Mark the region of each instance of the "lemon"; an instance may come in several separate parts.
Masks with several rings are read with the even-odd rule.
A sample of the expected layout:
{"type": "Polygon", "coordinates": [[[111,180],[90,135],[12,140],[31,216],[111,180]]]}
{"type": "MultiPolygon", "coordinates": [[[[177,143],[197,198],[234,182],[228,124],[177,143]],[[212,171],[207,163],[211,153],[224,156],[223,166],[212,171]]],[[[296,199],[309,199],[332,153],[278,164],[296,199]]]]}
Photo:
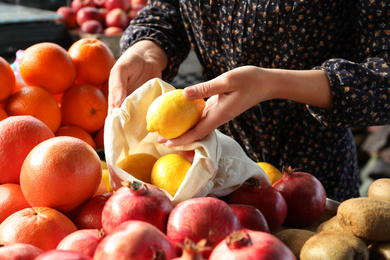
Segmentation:
{"type": "Polygon", "coordinates": [[[137,179],[147,183],[151,183],[151,172],[154,164],[157,160],[158,159],[154,156],[150,154],[146,153],[136,153],[128,156],[123,159],[116,164],[116,166],[117,166],[125,171],[137,179]]]}
{"type": "Polygon", "coordinates": [[[150,132],[158,132],[159,135],[165,138],[172,139],[180,136],[196,125],[201,117],[205,106],[205,102],[203,99],[191,100],[186,98],[183,94],[183,89],[176,89],[163,94],[155,99],[151,104],[148,109],[146,117],[147,129],[150,132]]]}
{"type": "Polygon", "coordinates": [[[108,193],[109,192],[113,192],[113,190],[110,184],[109,176],[109,172],[108,169],[103,169],[102,172],[102,178],[107,188],[108,193]]]}
{"type": "Polygon", "coordinates": [[[270,180],[271,184],[272,185],[283,176],[283,173],[281,171],[271,164],[266,162],[258,162],[257,164],[262,168],[270,180]]]}
{"type": "Polygon", "coordinates": [[[107,167],[107,163],[103,160],[101,160],[102,169],[109,169],[107,167]]]}
{"type": "Polygon", "coordinates": [[[179,188],[192,164],[191,162],[184,157],[178,154],[168,154],[159,158],[154,165],[152,171],[151,178],[152,184],[167,191],[170,195],[174,196],[179,188]]]}

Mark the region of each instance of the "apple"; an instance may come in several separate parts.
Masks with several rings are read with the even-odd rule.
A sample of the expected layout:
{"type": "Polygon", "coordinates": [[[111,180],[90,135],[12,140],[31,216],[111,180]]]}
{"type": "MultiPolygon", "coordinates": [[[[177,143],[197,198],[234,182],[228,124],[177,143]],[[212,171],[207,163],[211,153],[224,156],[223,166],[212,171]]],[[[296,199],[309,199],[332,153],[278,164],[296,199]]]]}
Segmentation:
{"type": "Polygon", "coordinates": [[[128,27],[129,23],[129,19],[126,12],[123,10],[119,8],[115,8],[115,9],[110,10],[107,14],[105,18],[105,23],[106,27],[110,27],[114,26],[115,27],[119,27],[123,29],[125,29],[128,27]]]}
{"type": "Polygon", "coordinates": [[[109,11],[107,8],[101,7],[102,8],[98,8],[98,12],[100,13],[102,21],[103,23],[105,20],[105,18],[109,11]]]}
{"type": "Polygon", "coordinates": [[[80,28],[80,32],[85,33],[95,34],[99,34],[103,33],[104,28],[103,27],[102,23],[96,20],[90,20],[83,22],[80,28]]]}
{"type": "Polygon", "coordinates": [[[130,20],[133,20],[136,16],[139,10],[143,9],[145,6],[146,5],[138,4],[133,6],[132,6],[129,12],[128,11],[128,16],[130,20]]]}
{"type": "Polygon", "coordinates": [[[103,34],[107,36],[118,35],[120,35],[124,33],[124,30],[123,29],[119,27],[112,26],[110,27],[105,28],[103,34]]]}
{"type": "Polygon", "coordinates": [[[58,19],[58,21],[64,22],[68,30],[72,30],[77,28],[78,26],[76,19],[76,11],[75,11],[70,7],[66,6],[62,6],[58,8],[56,12],[61,15],[62,15],[62,18],[58,19]]]}
{"type": "Polygon", "coordinates": [[[76,15],[76,20],[79,26],[81,26],[85,21],[94,20],[98,21],[101,23],[105,22],[104,21],[102,14],[100,13],[98,8],[94,7],[86,6],[88,7],[84,7],[79,10],[76,15]]]}
{"type": "Polygon", "coordinates": [[[95,7],[95,4],[93,0],[72,0],[71,4],[71,8],[75,11],[77,12],[79,10],[83,7],[89,6],[91,7],[95,7]]]}
{"type": "Polygon", "coordinates": [[[80,229],[76,231],[71,233],[62,239],[59,243],[56,248],[58,250],[69,250],[76,251],[88,256],[93,257],[93,255],[99,242],[105,237],[104,231],[97,229],[80,229]]]}
{"type": "Polygon", "coordinates": [[[128,0],[105,0],[105,2],[104,7],[110,10],[117,8],[121,8],[123,10],[127,12],[131,7],[130,1],[128,0]]]}

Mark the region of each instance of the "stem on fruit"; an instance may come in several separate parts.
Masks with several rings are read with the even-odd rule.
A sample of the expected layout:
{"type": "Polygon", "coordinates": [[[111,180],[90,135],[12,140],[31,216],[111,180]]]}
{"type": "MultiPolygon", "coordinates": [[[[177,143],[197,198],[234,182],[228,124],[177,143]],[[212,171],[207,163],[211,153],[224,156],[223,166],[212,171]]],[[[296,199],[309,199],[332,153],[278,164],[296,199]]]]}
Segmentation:
{"type": "Polygon", "coordinates": [[[233,249],[237,249],[245,246],[249,246],[252,245],[252,242],[250,237],[248,233],[244,230],[240,230],[234,232],[226,238],[226,241],[228,248],[233,249]]]}

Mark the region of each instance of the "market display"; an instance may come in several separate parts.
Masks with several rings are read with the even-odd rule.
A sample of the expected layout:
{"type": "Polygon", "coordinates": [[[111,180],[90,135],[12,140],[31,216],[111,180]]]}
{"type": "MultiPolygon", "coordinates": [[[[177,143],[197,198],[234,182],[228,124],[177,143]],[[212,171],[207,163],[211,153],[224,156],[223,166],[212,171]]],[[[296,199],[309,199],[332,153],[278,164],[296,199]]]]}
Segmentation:
{"type": "MultiPolygon", "coordinates": [[[[216,131],[208,140],[187,149],[159,147],[156,141],[157,133],[167,138],[179,137],[199,121],[206,104],[204,100],[187,101],[180,90],[154,79],[123,104],[120,121],[107,121],[109,72],[115,62],[114,54],[104,42],[94,38],[78,39],[67,51],[55,43],[39,43],[25,50],[23,56],[13,68],[0,56],[1,108],[0,143],[0,259],[7,259],[115,259],[282,259],[390,259],[390,178],[378,179],[371,184],[367,197],[349,199],[340,203],[328,199],[320,181],[308,172],[303,172],[288,165],[281,170],[265,162],[253,162],[245,156],[234,141],[216,131]],[[106,124],[114,125],[122,139],[113,145],[104,133],[106,124]],[[139,125],[126,120],[127,133],[119,124],[125,119],[138,119],[139,125]],[[99,151],[105,150],[108,160],[101,158],[99,151]],[[142,150],[133,146],[136,141],[142,144],[142,150]],[[130,131],[134,140],[127,137],[130,131]],[[153,96],[141,95],[152,92],[153,96]],[[121,176],[131,177],[124,181],[121,176]]],[[[128,13],[143,3],[125,5],[120,0],[73,0],[71,7],[60,9],[69,28],[90,31],[84,28],[93,28],[87,22],[100,19],[101,26],[114,27],[114,19],[107,14],[103,23],[100,11],[108,10],[124,10],[128,13]]]]}

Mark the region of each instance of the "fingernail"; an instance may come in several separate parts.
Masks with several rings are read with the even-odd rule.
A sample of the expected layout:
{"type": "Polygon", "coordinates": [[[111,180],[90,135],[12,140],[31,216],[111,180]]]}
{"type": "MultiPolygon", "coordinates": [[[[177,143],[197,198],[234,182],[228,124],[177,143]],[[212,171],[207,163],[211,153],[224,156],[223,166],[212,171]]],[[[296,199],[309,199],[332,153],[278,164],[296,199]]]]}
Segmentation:
{"type": "Polygon", "coordinates": [[[194,96],[195,95],[195,91],[192,87],[188,87],[184,89],[184,92],[185,96],[190,97],[194,96]]]}

